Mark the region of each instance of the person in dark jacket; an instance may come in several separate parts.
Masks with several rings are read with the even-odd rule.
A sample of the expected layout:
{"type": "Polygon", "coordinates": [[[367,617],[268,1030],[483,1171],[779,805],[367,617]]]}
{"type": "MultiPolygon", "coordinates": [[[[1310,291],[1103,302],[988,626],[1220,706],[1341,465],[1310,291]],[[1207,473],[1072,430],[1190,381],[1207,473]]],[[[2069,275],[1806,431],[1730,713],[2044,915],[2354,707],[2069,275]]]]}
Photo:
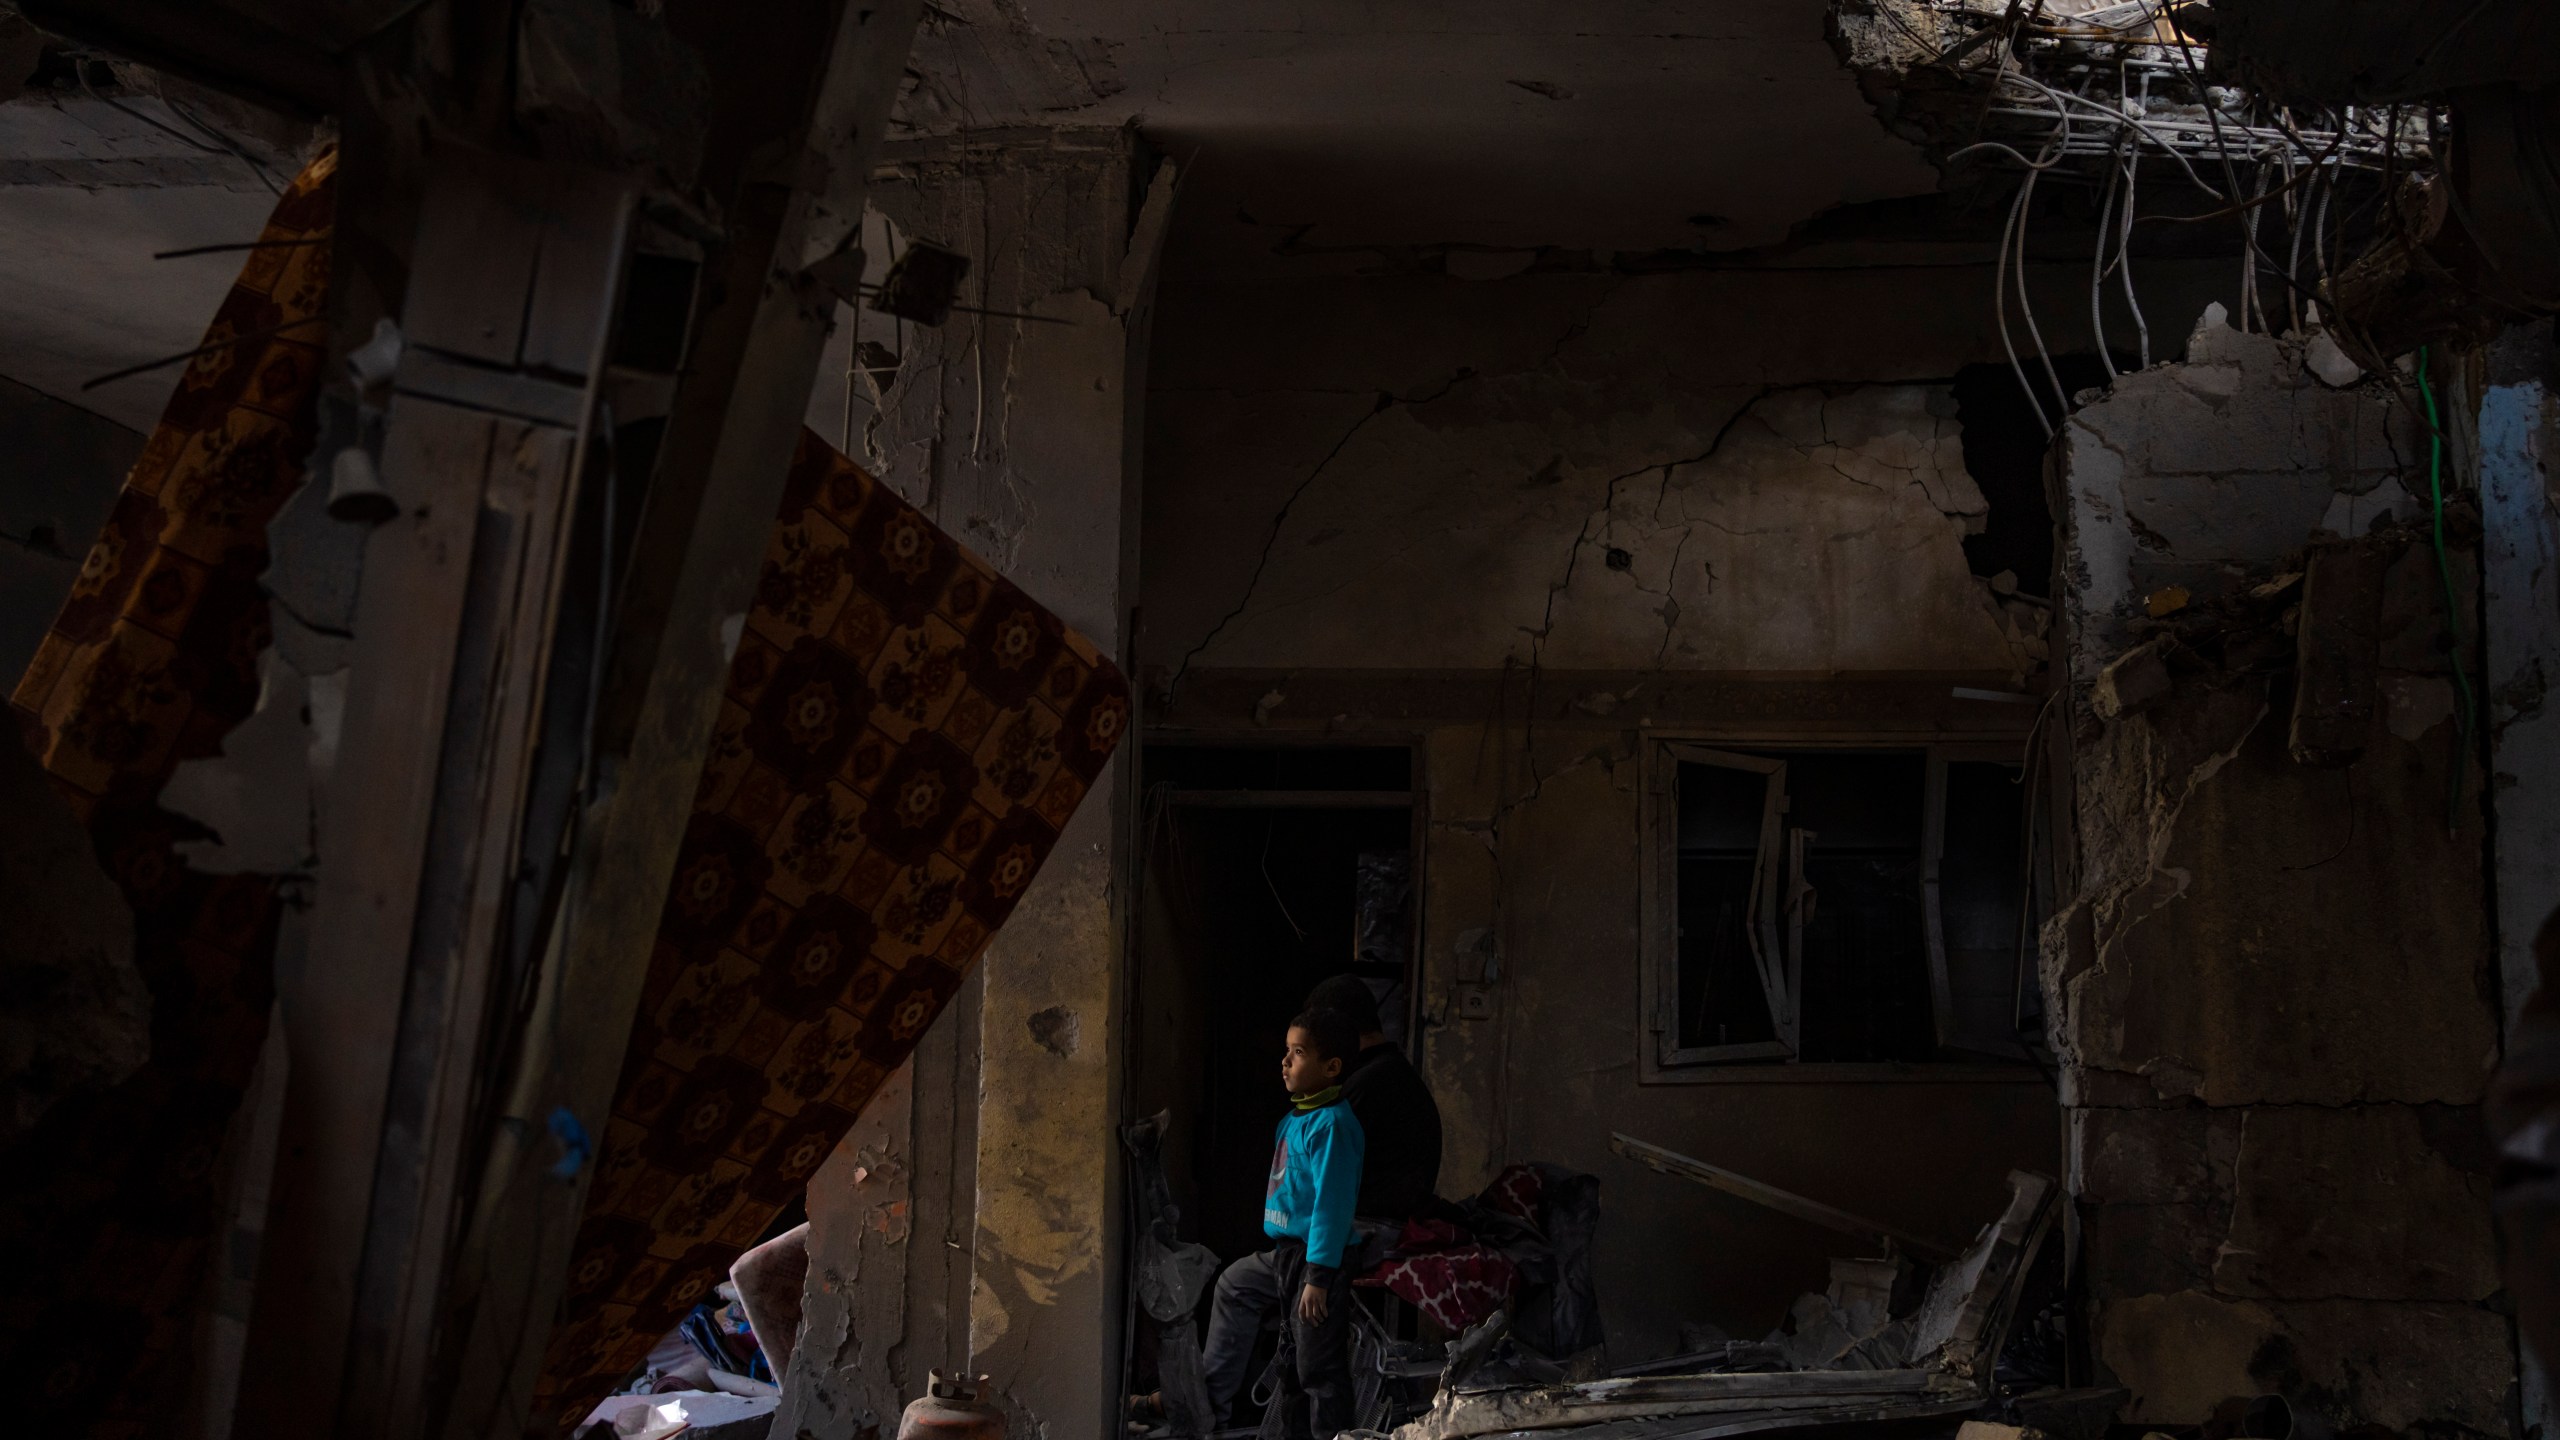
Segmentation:
{"type": "Polygon", "coordinates": [[[1426,1209],[1434,1198],[1443,1148],[1440,1113],[1425,1081],[1403,1053],[1385,1036],[1376,1000],[1365,981],[1345,973],[1320,982],[1307,997],[1307,1010],[1335,1010],[1350,1019],[1359,1033],[1359,1051],[1342,1078],[1343,1099],[1360,1122],[1365,1138],[1365,1161],[1356,1209],[1361,1217],[1400,1222],[1426,1209]]]}

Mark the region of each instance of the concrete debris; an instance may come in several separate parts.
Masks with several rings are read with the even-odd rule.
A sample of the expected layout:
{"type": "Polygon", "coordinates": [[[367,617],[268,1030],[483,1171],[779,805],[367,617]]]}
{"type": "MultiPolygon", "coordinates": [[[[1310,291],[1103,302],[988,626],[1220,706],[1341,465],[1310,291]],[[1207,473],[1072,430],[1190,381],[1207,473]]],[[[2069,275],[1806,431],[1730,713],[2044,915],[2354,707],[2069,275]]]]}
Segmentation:
{"type": "Polygon", "coordinates": [[[191,867],[212,874],[289,874],[305,872],[314,862],[313,771],[317,738],[311,729],[310,683],[272,647],[260,655],[261,690],[257,711],[226,735],[220,755],[180,763],[159,797],[162,806],[203,826],[214,838],[181,842],[177,848],[191,867]]]}
{"type": "Polygon", "coordinates": [[[2139,712],[2168,695],[2173,684],[2166,662],[2166,643],[2156,640],[2139,645],[2109,664],[2099,675],[2092,689],[2091,706],[2101,718],[2113,720],[2139,712]]]}
{"type": "Polygon", "coordinates": [[[1395,1431],[1394,1440],[1453,1440],[1523,1431],[1560,1432],[1597,1440],[1732,1436],[1813,1425],[1854,1425],[1967,1413],[1984,1405],[2028,1266],[2052,1225],[2059,1186],[2049,1177],[2012,1172],[2010,1204],[1963,1252],[1937,1268],[1919,1304],[1902,1317],[1890,1313],[1907,1266],[1894,1258],[1835,1261],[1826,1293],[1802,1297],[1790,1313],[1797,1329],[1757,1343],[1734,1342],[1687,1373],[1632,1374],[1573,1384],[1443,1386],[1427,1414],[1395,1431]]]}
{"type": "Polygon", "coordinates": [[[894,259],[868,303],[870,310],[927,326],[942,326],[956,305],[960,287],[972,264],[968,256],[929,241],[914,240],[894,259]]]}
{"type": "Polygon", "coordinates": [[[2305,347],[2305,363],[2307,370],[2322,382],[2334,389],[2344,389],[2364,379],[2365,372],[2361,366],[2347,355],[2331,334],[2324,330],[2312,335],[2305,347]]]}
{"type": "Polygon", "coordinates": [[[2073,417],[2057,461],[2066,505],[2063,609],[2073,638],[2071,758],[2079,887],[2042,931],[2047,1031],[2060,1067],[2094,1358],[2130,1392],[2125,1419],[2140,1426],[2208,1426],[2230,1398],[2282,1393],[2305,1431],[2353,1425],[2505,1428],[2496,1406],[2514,1364],[2504,1317],[2480,1307],[2497,1286],[2476,1106],[2499,1038],[2483,875],[2484,812],[2466,747],[2447,617],[2476,615],[2478,517],[2461,485],[2448,482],[2440,520],[2425,468],[2429,443],[2389,382],[2321,374],[2315,343],[2240,333],[2210,316],[2183,362],[2134,373],[2073,417]],[[2120,695],[2142,647],[2157,646],[2175,684],[2135,712],[2120,695]],[[2189,601],[2162,615],[2146,599],[2175,586],[2189,601]]]}
{"type": "Polygon", "coordinates": [[[2380,381],[2336,391],[2307,375],[2298,345],[2233,329],[2220,306],[2209,306],[2188,342],[2188,360],[2123,376],[2101,400],[2074,413],[2056,459],[2066,507],[2064,564],[2072,581],[2062,599],[2072,618],[2074,683],[2084,691],[2107,662],[2141,640],[2141,625],[2175,611],[2153,611],[2152,598],[2179,589],[2193,606],[2303,568],[2295,557],[2323,528],[2341,496],[2370,497],[2397,480],[2408,457],[2426,453],[2421,428],[2380,381]]]}
{"type": "Polygon", "coordinates": [[[777,1376],[786,1375],[804,1323],[803,1294],[809,1268],[809,1223],[805,1222],[749,1250],[731,1265],[730,1276],[751,1333],[764,1353],[768,1371],[777,1376]]]}

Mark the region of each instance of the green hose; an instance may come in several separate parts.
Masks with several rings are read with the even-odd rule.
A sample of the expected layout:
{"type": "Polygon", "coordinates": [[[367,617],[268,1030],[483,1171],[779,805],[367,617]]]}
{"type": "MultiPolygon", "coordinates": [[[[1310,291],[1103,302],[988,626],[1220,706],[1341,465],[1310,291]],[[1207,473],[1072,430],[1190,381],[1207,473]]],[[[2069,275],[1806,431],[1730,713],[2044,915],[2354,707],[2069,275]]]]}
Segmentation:
{"type": "Polygon", "coordinates": [[[2464,662],[2460,607],[2446,546],[2444,494],[2442,481],[2443,433],[2430,377],[2428,347],[2421,347],[2417,353],[2417,377],[2429,431],[2429,473],[2433,519],[2433,545],[2445,598],[2449,653],[2458,691],[2460,744],[2450,769],[2448,797],[2448,832],[2459,830],[2461,795],[2474,735],[2474,699],[2464,662]]]}

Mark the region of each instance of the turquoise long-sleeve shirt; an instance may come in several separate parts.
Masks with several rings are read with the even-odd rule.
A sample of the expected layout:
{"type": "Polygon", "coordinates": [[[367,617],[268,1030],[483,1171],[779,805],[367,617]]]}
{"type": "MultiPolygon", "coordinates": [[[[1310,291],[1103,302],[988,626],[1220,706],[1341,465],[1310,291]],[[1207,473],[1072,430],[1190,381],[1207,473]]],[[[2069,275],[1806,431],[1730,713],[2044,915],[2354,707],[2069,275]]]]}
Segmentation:
{"type": "Polygon", "coordinates": [[[1352,1229],[1366,1140],[1353,1111],[1337,1099],[1314,1108],[1294,1111],[1279,1123],[1266,1200],[1263,1228],[1273,1238],[1296,1238],[1305,1244],[1307,1265],[1328,1270],[1339,1268],[1352,1229]]]}

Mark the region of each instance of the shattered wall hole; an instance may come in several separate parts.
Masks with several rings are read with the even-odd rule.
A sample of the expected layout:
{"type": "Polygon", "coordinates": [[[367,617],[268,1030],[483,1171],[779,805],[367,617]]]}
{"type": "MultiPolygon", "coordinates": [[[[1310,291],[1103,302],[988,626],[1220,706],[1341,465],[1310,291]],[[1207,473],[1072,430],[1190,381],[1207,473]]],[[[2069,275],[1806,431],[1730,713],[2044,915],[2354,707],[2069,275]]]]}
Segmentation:
{"type": "MultiPolygon", "coordinates": [[[[1965,465],[1989,506],[1983,529],[1963,539],[1970,571],[1985,580],[2009,572],[2023,593],[2050,597],[2054,562],[2054,518],[2044,469],[2049,446],[2033,404],[2021,390],[2016,373],[2004,364],[1976,364],[1958,371],[1952,385],[1965,465]]],[[[2063,389],[2056,395],[2043,374],[2031,379],[2049,413],[2066,415],[2077,407],[2074,396],[2105,386],[2110,378],[2103,362],[2091,355],[2056,355],[2052,362],[2063,389]]]]}

